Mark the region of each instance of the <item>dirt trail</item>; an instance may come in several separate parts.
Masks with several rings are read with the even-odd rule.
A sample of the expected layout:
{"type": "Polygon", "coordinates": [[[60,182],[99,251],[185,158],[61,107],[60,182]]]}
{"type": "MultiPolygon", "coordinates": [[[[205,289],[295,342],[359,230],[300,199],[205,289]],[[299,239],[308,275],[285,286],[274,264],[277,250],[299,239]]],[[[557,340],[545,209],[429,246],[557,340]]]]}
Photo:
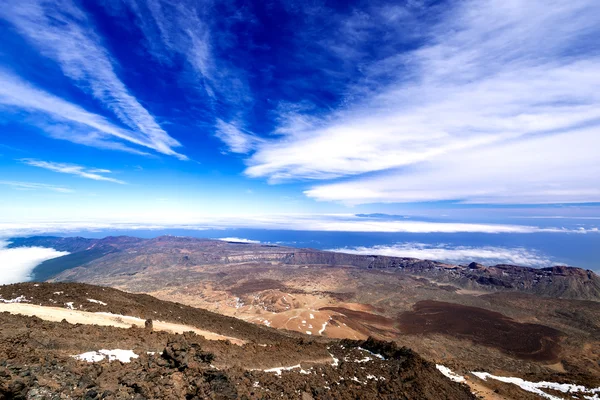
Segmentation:
{"type": "MultiPolygon", "coordinates": [[[[36,316],[43,320],[59,322],[64,319],[68,322],[73,324],[77,323],[91,325],[110,326],[122,328],[129,328],[133,325],[144,328],[146,320],[135,317],[106,313],[96,313],[55,307],[41,306],[32,304],[20,303],[0,303],[0,312],[8,312],[12,314],[17,314],[29,316],[36,316]]],[[[159,321],[153,320],[153,329],[159,331],[165,331],[173,333],[182,333],[191,331],[209,340],[228,340],[237,345],[244,345],[246,342],[240,339],[226,336],[187,325],[159,321]]]]}

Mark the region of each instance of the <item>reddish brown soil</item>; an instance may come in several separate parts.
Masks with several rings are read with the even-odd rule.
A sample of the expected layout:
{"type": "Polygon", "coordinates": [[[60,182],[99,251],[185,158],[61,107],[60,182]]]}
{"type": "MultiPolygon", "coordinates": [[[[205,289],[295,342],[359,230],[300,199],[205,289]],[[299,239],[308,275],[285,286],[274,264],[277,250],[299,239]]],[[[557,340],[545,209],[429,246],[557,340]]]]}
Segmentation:
{"type": "Polygon", "coordinates": [[[280,282],[276,280],[270,279],[262,279],[260,280],[250,280],[242,283],[230,289],[229,291],[236,296],[240,296],[248,294],[265,290],[269,290],[278,289],[284,291],[287,287],[280,282]]]}
{"type": "Polygon", "coordinates": [[[560,352],[559,342],[562,335],[560,331],[543,325],[519,323],[502,314],[481,308],[430,300],[425,300],[415,304],[412,311],[401,313],[399,317],[399,327],[402,332],[408,334],[420,334],[435,333],[448,335],[462,339],[469,339],[475,343],[497,348],[504,352],[519,358],[545,362],[556,361],[560,352]]]}
{"type": "MultiPolygon", "coordinates": [[[[257,330],[255,326],[239,321],[233,328],[246,339],[262,339],[261,332],[268,337],[269,345],[251,343],[238,347],[225,341],[210,341],[192,333],[180,335],[140,328],[122,328],[43,321],[38,318],[0,313],[0,399],[52,399],[73,398],[90,400],[97,399],[249,399],[423,399],[474,400],[466,386],[449,381],[436,368],[409,349],[374,340],[362,341],[320,342],[308,337],[300,340],[275,331],[257,330]],[[76,360],[71,355],[100,349],[130,349],[140,356],[129,363],[103,361],[95,364],[76,360]],[[298,368],[283,372],[280,376],[263,369],[291,366],[302,365],[303,373],[298,368]],[[373,357],[371,361],[359,361],[369,354],[358,347],[382,354],[385,360],[373,357]]],[[[87,296],[106,302],[112,301],[114,307],[122,307],[124,293],[111,289],[111,296],[100,297],[104,291],[89,285],[68,284],[56,285],[46,284],[42,286],[16,285],[5,291],[26,290],[30,296],[39,287],[38,298],[61,290],[79,302],[87,296]]],[[[138,314],[152,314],[159,311],[177,311],[167,302],[149,301],[146,296],[131,295],[138,314]]],[[[209,323],[215,326],[229,326],[230,318],[216,316],[209,323]]]]}
{"type": "Polygon", "coordinates": [[[346,316],[359,322],[370,324],[374,324],[384,326],[394,326],[395,321],[389,318],[383,316],[362,311],[352,310],[347,308],[339,307],[323,307],[319,310],[328,310],[337,312],[346,316]]]}

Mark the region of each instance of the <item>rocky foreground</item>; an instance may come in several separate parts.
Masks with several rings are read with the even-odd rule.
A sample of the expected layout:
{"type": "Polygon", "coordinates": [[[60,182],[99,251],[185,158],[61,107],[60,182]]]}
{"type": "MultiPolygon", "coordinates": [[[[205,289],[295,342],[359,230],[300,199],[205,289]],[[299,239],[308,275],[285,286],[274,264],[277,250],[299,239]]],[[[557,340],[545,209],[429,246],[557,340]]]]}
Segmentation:
{"type": "Polygon", "coordinates": [[[0,312],[0,399],[56,399],[71,398],[96,399],[389,399],[475,399],[465,384],[454,382],[439,372],[436,366],[409,349],[398,347],[393,343],[374,340],[354,341],[318,340],[251,324],[173,303],[159,301],[148,296],[127,294],[116,290],[80,284],[27,283],[0,287],[1,303],[7,305],[24,304],[60,307],[68,310],[143,318],[154,316],[173,323],[185,322],[198,328],[218,333],[228,333],[244,341],[243,346],[220,340],[209,340],[192,332],[180,334],[154,330],[150,322],[144,327],[121,328],[110,326],[72,324],[66,319],[61,322],[49,322],[36,317],[0,312]],[[55,303],[60,296],[69,302],[55,303]]]}

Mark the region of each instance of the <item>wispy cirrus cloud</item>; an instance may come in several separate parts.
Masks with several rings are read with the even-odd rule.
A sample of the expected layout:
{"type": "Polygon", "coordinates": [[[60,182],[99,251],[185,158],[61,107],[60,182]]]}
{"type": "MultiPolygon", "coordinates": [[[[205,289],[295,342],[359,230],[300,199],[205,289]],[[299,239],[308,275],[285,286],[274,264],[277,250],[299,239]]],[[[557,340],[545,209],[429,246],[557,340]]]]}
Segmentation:
{"type": "MultiPolygon", "coordinates": [[[[252,143],[257,139],[254,135],[241,133],[239,123],[225,122],[217,116],[230,108],[233,115],[243,114],[245,106],[252,102],[252,95],[245,76],[246,72],[228,60],[233,54],[228,57],[219,57],[216,53],[215,48],[233,40],[230,32],[223,32],[216,28],[217,35],[222,34],[218,39],[214,37],[210,27],[219,19],[213,13],[214,4],[185,0],[177,2],[161,0],[112,0],[104,4],[118,16],[123,6],[129,9],[135,17],[135,22],[144,35],[148,50],[153,57],[164,64],[174,64],[180,59],[185,60],[185,70],[180,79],[184,79],[186,85],[206,94],[208,98],[204,99],[204,105],[211,108],[215,115],[214,136],[224,141],[231,152],[246,153],[253,149],[252,143]]],[[[241,18],[239,14],[232,19],[241,18]]]]}
{"type": "Polygon", "coordinates": [[[87,111],[79,106],[69,102],[33,86],[10,72],[0,69],[0,104],[9,107],[26,111],[35,116],[30,122],[43,129],[45,133],[52,137],[90,146],[95,147],[119,150],[141,154],[147,154],[131,147],[125,143],[129,143],[146,147],[144,137],[138,133],[121,128],[110,122],[104,117],[87,111]],[[39,115],[46,118],[34,118],[39,115]]]}
{"type": "Polygon", "coordinates": [[[43,190],[47,190],[62,193],[72,193],[73,190],[64,187],[47,184],[30,182],[16,181],[8,181],[0,180],[0,185],[4,185],[12,187],[19,190],[36,190],[40,189],[43,190]]]}
{"type": "MultiPolygon", "coordinates": [[[[172,149],[181,144],[162,129],[152,116],[129,91],[122,81],[118,78],[113,65],[113,61],[92,26],[85,13],[69,0],[48,3],[40,0],[26,0],[17,2],[10,2],[0,9],[0,17],[10,22],[20,34],[37,47],[41,53],[57,62],[65,75],[71,79],[84,90],[92,94],[107,109],[113,112],[115,116],[135,133],[113,135],[134,144],[152,149],[160,153],[183,159],[188,158],[172,149]]],[[[8,95],[10,105],[20,105],[26,108],[36,108],[40,111],[39,103],[29,96],[13,92],[8,95]]],[[[77,138],[78,134],[70,130],[64,130],[56,136],[79,143],[91,145],[100,141],[90,135],[83,139],[77,138]]],[[[47,101],[42,109],[53,114],[60,114],[60,106],[64,106],[64,102],[56,107],[47,101]]],[[[22,86],[22,82],[13,80],[9,74],[3,74],[2,78],[13,85],[22,86]]],[[[123,145],[117,143],[113,147],[122,149],[123,145]]],[[[107,144],[107,138],[103,138],[102,143],[107,144]]]]}
{"type": "Polygon", "coordinates": [[[216,130],[215,136],[225,143],[231,152],[245,154],[255,149],[257,145],[263,141],[263,140],[251,134],[244,132],[234,123],[227,123],[220,119],[217,119],[216,130]]]}
{"type": "Polygon", "coordinates": [[[78,176],[84,178],[99,181],[104,181],[122,184],[126,184],[126,182],[103,175],[111,172],[110,170],[93,168],[87,168],[79,165],[53,162],[31,159],[21,159],[22,162],[28,165],[45,169],[56,172],[78,176]]]}
{"type": "MultiPolygon", "coordinates": [[[[247,177],[267,177],[272,182],[301,179],[325,180],[346,177],[361,176],[339,183],[317,185],[305,192],[312,198],[356,204],[364,203],[454,200],[473,203],[543,203],[600,201],[600,188],[591,182],[600,171],[594,150],[600,143],[596,132],[600,119],[600,56],[592,38],[600,34],[597,17],[600,13],[600,4],[592,0],[515,1],[472,0],[453,4],[439,15],[439,20],[423,38],[423,44],[415,50],[401,51],[363,66],[365,79],[353,84],[347,91],[352,94],[342,108],[317,118],[301,114],[285,118],[292,123],[279,128],[282,137],[260,143],[256,151],[248,160],[247,177]]],[[[355,45],[378,20],[372,16],[358,21],[357,35],[347,35],[355,45]]],[[[357,56],[340,50],[339,55],[353,58],[357,56]]]]}

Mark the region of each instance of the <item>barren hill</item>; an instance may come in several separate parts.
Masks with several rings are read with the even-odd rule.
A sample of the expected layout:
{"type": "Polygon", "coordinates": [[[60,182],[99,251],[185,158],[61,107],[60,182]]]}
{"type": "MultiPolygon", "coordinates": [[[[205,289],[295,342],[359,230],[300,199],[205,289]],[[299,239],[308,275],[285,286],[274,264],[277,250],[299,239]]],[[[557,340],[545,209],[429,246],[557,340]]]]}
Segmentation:
{"type": "Polygon", "coordinates": [[[411,350],[380,341],[320,341],[263,327],[143,295],[135,295],[112,289],[80,284],[29,284],[0,286],[4,314],[0,314],[0,399],[42,399],[57,398],[108,399],[267,399],[272,398],[387,399],[475,399],[466,386],[452,381],[439,372],[435,365],[424,360],[411,350]],[[209,340],[192,332],[175,334],[150,328],[104,326],[77,323],[44,321],[49,318],[40,312],[42,318],[17,315],[19,305],[37,306],[41,309],[58,305],[55,299],[68,300],[62,307],[67,311],[87,312],[101,316],[109,313],[126,318],[131,315],[176,323],[185,322],[200,329],[233,335],[246,342],[241,346],[222,340],[209,340]]]}
{"type": "MultiPolygon", "coordinates": [[[[563,266],[540,269],[506,265],[486,266],[478,264],[452,265],[419,259],[353,255],[269,245],[237,243],[182,237],[165,236],[152,239],[113,237],[98,239],[38,237],[14,240],[12,246],[47,246],[69,251],[69,255],[44,262],[36,270],[36,277],[56,282],[86,282],[136,293],[145,293],[159,299],[178,303],[179,310],[203,309],[214,312],[203,317],[214,333],[241,340],[245,337],[277,334],[273,327],[284,332],[287,337],[308,337],[317,342],[339,339],[365,340],[370,337],[412,348],[426,359],[472,377],[468,384],[506,391],[504,398],[528,398],[522,393],[511,397],[509,389],[478,381],[468,372],[483,371],[535,381],[560,382],[595,387],[600,385],[600,279],[594,272],[563,266]],[[208,316],[217,314],[237,318],[229,327],[210,325],[208,316]],[[243,337],[236,332],[243,326],[246,331],[243,337]]],[[[124,308],[119,311],[147,319],[135,305],[143,299],[120,293],[112,303],[124,308]]],[[[168,307],[164,310],[182,318],[176,322],[193,326],[192,314],[168,307]]],[[[73,301],[44,294],[38,301],[44,305],[61,304],[73,301]]],[[[101,311],[105,306],[88,302],[82,297],[73,302],[93,311],[101,311]]]]}

